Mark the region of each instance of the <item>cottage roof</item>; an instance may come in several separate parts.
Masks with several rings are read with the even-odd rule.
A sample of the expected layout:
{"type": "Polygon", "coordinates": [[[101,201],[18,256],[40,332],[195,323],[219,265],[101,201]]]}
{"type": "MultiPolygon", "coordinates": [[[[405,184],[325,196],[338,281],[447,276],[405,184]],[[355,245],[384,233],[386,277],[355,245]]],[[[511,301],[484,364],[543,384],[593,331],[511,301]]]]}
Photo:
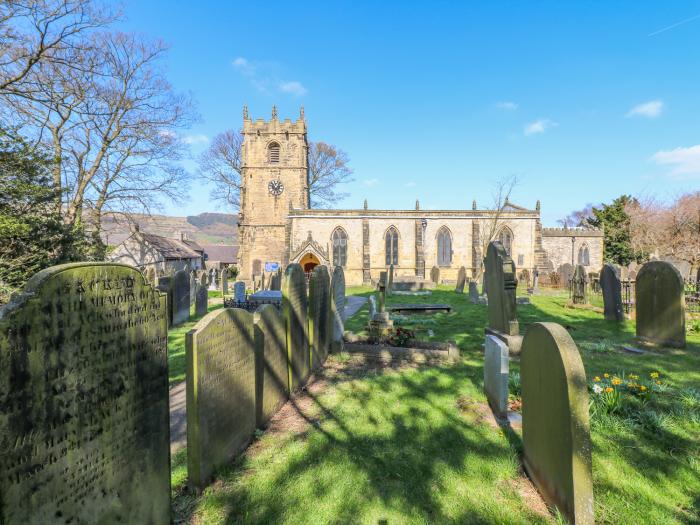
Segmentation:
{"type": "Polygon", "coordinates": [[[200,254],[183,242],[178,240],[147,233],[139,232],[140,237],[147,243],[151,245],[166,259],[176,259],[199,258],[200,254]]]}
{"type": "Polygon", "coordinates": [[[238,251],[239,247],[236,245],[202,245],[205,256],[208,261],[214,261],[231,264],[237,262],[238,251]]]}

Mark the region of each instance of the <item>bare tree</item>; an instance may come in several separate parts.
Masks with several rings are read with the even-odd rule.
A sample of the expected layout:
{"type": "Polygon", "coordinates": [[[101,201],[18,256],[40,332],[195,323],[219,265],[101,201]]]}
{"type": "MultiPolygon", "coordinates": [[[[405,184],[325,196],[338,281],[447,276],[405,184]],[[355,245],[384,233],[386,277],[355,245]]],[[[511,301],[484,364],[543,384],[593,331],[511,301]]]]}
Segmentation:
{"type": "MultiPolygon", "coordinates": [[[[240,207],[241,173],[242,166],[241,149],[243,141],[242,134],[230,129],[214,137],[208,149],[200,155],[199,164],[201,176],[213,184],[211,198],[219,201],[235,210],[240,207]]],[[[308,184],[311,207],[327,207],[348,195],[338,191],[338,185],[351,181],[352,170],[348,167],[349,159],[345,152],[323,142],[310,143],[308,159],[308,184]]]]}
{"type": "Polygon", "coordinates": [[[582,227],[588,225],[587,219],[593,217],[593,204],[589,203],[582,209],[573,211],[567,216],[557,221],[562,227],[582,227]]]}
{"type": "Polygon", "coordinates": [[[308,162],[308,181],[311,207],[328,207],[344,198],[349,194],[338,192],[338,186],[352,181],[352,169],[348,167],[349,159],[344,151],[323,142],[312,142],[309,147],[308,162]]]}
{"type": "Polygon", "coordinates": [[[186,189],[183,169],[178,165],[185,148],[178,132],[191,123],[194,113],[190,99],[175,93],[160,69],[160,61],[167,48],[160,42],[147,42],[131,34],[117,33],[91,34],[91,41],[78,54],[72,49],[65,50],[65,60],[71,59],[75,67],[63,67],[62,62],[49,62],[32,69],[24,80],[34,88],[32,97],[7,97],[21,125],[30,130],[36,142],[46,144],[53,155],[53,178],[56,194],[63,198],[56,202],[67,224],[83,224],[84,217],[99,234],[101,212],[113,209],[123,211],[147,211],[163,197],[178,198],[186,189]]]}
{"type": "Polygon", "coordinates": [[[485,208],[491,212],[484,218],[478,220],[478,236],[479,252],[473,254],[475,260],[477,265],[477,271],[475,278],[480,278],[485,270],[482,261],[486,254],[490,242],[497,239],[502,229],[505,225],[505,215],[508,209],[512,192],[519,182],[517,175],[511,175],[495,181],[492,196],[492,202],[490,206],[485,208]]]}
{"type": "Polygon", "coordinates": [[[66,68],[78,67],[78,64],[66,59],[77,51],[84,50],[88,40],[84,37],[96,28],[102,27],[115,20],[116,16],[96,6],[93,0],[4,0],[0,5],[0,93],[30,96],[33,90],[31,84],[26,82],[31,72],[44,63],[51,63],[66,68]]]}

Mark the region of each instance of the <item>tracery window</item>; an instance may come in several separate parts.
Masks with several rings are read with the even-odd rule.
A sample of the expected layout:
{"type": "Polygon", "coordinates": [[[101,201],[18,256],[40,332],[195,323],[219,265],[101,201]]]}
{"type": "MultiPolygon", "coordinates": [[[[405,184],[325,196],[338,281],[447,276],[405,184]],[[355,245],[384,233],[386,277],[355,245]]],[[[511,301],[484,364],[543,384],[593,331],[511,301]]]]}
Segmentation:
{"type": "Polygon", "coordinates": [[[398,265],[398,231],[392,225],[387,231],[385,235],[385,258],[386,266],[394,265],[398,265]]]}
{"type": "Polygon", "coordinates": [[[449,266],[452,261],[452,241],[450,232],[448,228],[443,226],[438,232],[437,237],[437,247],[438,251],[437,256],[438,266],[449,266]]]}
{"type": "Polygon", "coordinates": [[[342,228],[338,227],[333,231],[332,238],[332,253],[333,267],[338,266],[345,267],[347,262],[347,245],[348,237],[346,233],[342,228]]]}

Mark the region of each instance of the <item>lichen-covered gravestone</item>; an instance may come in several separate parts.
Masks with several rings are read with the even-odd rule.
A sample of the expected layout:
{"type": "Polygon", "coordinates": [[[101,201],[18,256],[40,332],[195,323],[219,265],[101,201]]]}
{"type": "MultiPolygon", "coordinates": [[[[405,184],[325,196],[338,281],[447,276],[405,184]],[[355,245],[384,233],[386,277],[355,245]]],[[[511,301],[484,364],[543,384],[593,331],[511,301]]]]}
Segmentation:
{"type": "Polygon", "coordinates": [[[459,268],[458,275],[455,290],[458,293],[463,294],[466,283],[466,269],[463,265],[459,268]]]}
{"type": "Polygon", "coordinates": [[[586,304],[587,300],[587,284],[588,280],[586,271],[584,265],[576,265],[571,282],[572,296],[572,302],[575,304],[586,304]]]}
{"type": "Polygon", "coordinates": [[[167,307],[166,312],[167,321],[169,327],[173,325],[173,292],[172,287],[173,285],[171,276],[162,276],[158,278],[157,289],[164,294],[165,294],[166,298],[167,307]]]}
{"type": "Polygon", "coordinates": [[[437,266],[433,266],[430,272],[430,276],[431,282],[438,284],[440,279],[440,270],[437,266]]]}
{"type": "Polygon", "coordinates": [[[190,284],[188,273],[184,270],[180,270],[173,275],[171,283],[172,295],[172,315],[173,327],[189,320],[190,314],[190,302],[189,300],[190,292],[189,288],[190,284]]]}
{"type": "Polygon", "coordinates": [[[333,332],[331,344],[331,351],[338,352],[342,350],[343,344],[343,339],[345,316],[345,282],[344,271],[341,266],[336,266],[333,273],[331,284],[332,315],[333,317],[333,332]]]}
{"type": "Polygon", "coordinates": [[[569,522],[579,524],[594,524],[594,514],[587,383],[583,364],[577,348],[571,337],[563,327],[554,323],[535,323],[528,329],[523,342],[521,357],[523,456],[526,471],[548,504],[556,506],[569,522]]]}
{"type": "Polygon", "coordinates": [[[255,429],[256,420],[255,405],[255,353],[252,314],[240,309],[227,308],[213,311],[198,322],[194,329],[187,333],[186,342],[187,371],[186,378],[187,448],[188,474],[190,486],[199,490],[205,487],[216,468],[227,463],[248,444],[255,429]]]}
{"type": "Polygon", "coordinates": [[[487,335],[485,341],[484,374],[484,388],[489,403],[496,416],[502,418],[507,417],[508,401],[509,359],[509,353],[507,345],[493,335],[487,335]]]}
{"type": "Polygon", "coordinates": [[[326,265],[319,265],[314,268],[309,284],[308,317],[309,329],[308,333],[310,348],[311,367],[315,370],[321,367],[325,361],[329,352],[333,326],[333,322],[330,291],[330,277],[326,265]]]}
{"type": "Polygon", "coordinates": [[[242,281],[237,281],[234,285],[234,301],[237,303],[244,303],[246,300],[246,294],[245,283],[242,281]]]}
{"type": "Polygon", "coordinates": [[[488,312],[489,328],[498,332],[508,335],[518,335],[519,327],[516,315],[516,293],[517,283],[515,265],[499,241],[492,241],[488,246],[486,261],[486,275],[488,299],[488,312]]]}
{"type": "Polygon", "coordinates": [[[605,264],[600,275],[600,282],[604,303],[604,316],[606,320],[620,321],[624,320],[624,315],[622,302],[621,287],[620,270],[617,266],[610,264],[605,264]]]}
{"type": "Polygon", "coordinates": [[[285,326],[284,319],[273,305],[267,304],[259,307],[254,315],[254,334],[256,354],[256,423],[257,427],[263,427],[287,399],[289,391],[289,373],[287,356],[285,326]]]}
{"type": "Polygon", "coordinates": [[[479,300],[478,286],[476,282],[474,281],[470,281],[469,284],[469,294],[470,302],[473,304],[477,304],[479,300]]]}
{"type": "Polygon", "coordinates": [[[145,523],[158,525],[170,523],[170,443],[169,428],[166,300],[133,266],[101,263],[74,263],[49,268],[33,275],[22,292],[0,311],[0,523],[7,525],[41,525],[49,523],[145,523]]]}
{"type": "Polygon", "coordinates": [[[293,391],[305,384],[308,378],[310,369],[310,363],[308,337],[306,279],[302,267],[296,263],[291,263],[286,269],[282,285],[282,308],[285,321],[288,358],[290,364],[289,379],[290,390],[293,391]]]}
{"type": "Polygon", "coordinates": [[[195,316],[200,317],[206,315],[208,311],[208,291],[207,274],[203,273],[200,279],[200,283],[197,287],[196,293],[195,308],[195,316]]]}
{"type": "Polygon", "coordinates": [[[635,299],[636,307],[636,336],[644,341],[659,345],[682,348],[686,346],[685,313],[684,282],[679,271],[670,263],[663,261],[651,261],[644,264],[637,274],[635,299]]]}

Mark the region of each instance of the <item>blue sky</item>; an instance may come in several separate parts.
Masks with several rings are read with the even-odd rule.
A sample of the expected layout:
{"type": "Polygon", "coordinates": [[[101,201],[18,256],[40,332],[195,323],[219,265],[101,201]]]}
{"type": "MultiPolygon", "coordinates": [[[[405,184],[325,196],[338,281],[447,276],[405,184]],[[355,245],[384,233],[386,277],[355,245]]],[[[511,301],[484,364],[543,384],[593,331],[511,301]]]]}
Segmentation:
{"type": "MultiPolygon", "coordinates": [[[[351,195],[337,207],[360,207],[365,197],[373,208],[412,208],[417,197],[424,208],[469,209],[473,198],[481,205],[489,204],[494,181],[515,174],[520,180],[511,200],[531,208],[541,198],[543,222],[548,225],[584,204],[606,202],[623,193],[654,196],[663,199],[700,187],[700,2],[355,2],[246,2],[163,0],[126,0],[124,27],[169,42],[168,75],[177,89],[192,92],[202,118],[189,133],[193,157],[204,149],[209,139],[225,129],[241,127],[241,107],[247,103],[252,118],[269,118],[272,104],[276,104],[281,118],[296,118],[301,105],[305,106],[310,139],[332,143],[348,152],[356,180],[345,188],[351,195]]],[[[164,205],[167,213],[181,215],[217,210],[206,187],[197,182],[185,206],[164,205]]]]}

